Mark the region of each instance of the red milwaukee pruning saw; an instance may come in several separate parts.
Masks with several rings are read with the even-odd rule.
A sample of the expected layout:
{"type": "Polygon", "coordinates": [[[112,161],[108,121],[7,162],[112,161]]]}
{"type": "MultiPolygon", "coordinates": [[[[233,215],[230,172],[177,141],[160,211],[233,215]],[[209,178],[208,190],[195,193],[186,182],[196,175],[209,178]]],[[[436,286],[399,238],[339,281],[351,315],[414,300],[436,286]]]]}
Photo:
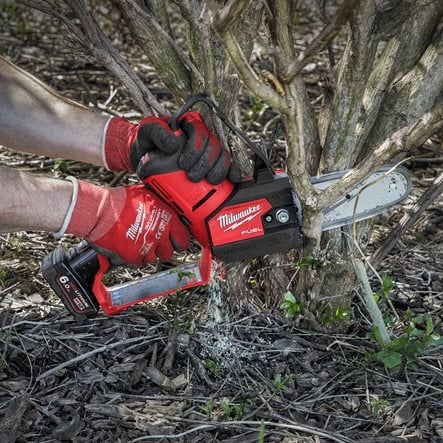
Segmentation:
{"type": "MultiPolygon", "coordinates": [[[[236,185],[226,179],[218,185],[212,185],[205,179],[196,183],[189,181],[186,172],[179,167],[180,152],[166,156],[151,156],[144,168],[147,172],[146,186],[173,208],[201,246],[202,250],[199,262],[136,279],[130,282],[107,288],[101,280],[111,266],[107,257],[95,251],[85,242],[68,250],[58,247],[43,259],[42,274],[73,315],[94,315],[101,309],[107,314],[115,314],[135,304],[208,283],[221,262],[229,263],[301,247],[303,243],[301,204],[286,172],[274,172],[265,150],[252,141],[234,125],[206,94],[199,94],[190,98],[169,120],[169,125],[174,131],[179,130],[177,120],[197,102],[204,102],[255,154],[255,170],[253,176],[236,185]]],[[[374,173],[367,180],[323,212],[323,230],[328,230],[366,219],[384,212],[407,197],[411,187],[409,173],[403,168],[397,168],[393,171],[387,165],[374,173]]],[[[326,188],[341,178],[347,171],[340,171],[312,178],[313,185],[320,189],[326,188]]]]}

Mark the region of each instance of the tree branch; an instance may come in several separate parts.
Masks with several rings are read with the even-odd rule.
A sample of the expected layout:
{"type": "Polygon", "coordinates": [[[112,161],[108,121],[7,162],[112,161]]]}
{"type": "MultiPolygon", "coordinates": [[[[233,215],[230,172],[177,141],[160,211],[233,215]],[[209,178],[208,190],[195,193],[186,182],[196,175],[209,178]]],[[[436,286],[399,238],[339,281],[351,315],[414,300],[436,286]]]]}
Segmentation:
{"type": "Polygon", "coordinates": [[[145,113],[150,113],[147,104],[158,113],[163,114],[166,112],[165,108],[159,103],[153,95],[123,58],[117,51],[101,29],[98,23],[89,11],[83,0],[64,0],[80,21],[84,33],[86,37],[86,46],[94,59],[111,72],[124,84],[140,108],[145,113]]]}
{"type": "Polygon", "coordinates": [[[174,96],[182,99],[186,99],[192,89],[192,81],[191,76],[195,76],[195,82],[202,82],[203,79],[187,56],[175,42],[148,11],[141,8],[138,4],[136,0],[113,0],[125,19],[126,23],[137,42],[162,78],[167,87],[171,90],[174,96]]]}
{"type": "Polygon", "coordinates": [[[330,119],[327,131],[322,158],[322,170],[326,171],[349,168],[356,159],[351,157],[359,148],[355,146],[355,138],[358,131],[360,109],[366,84],[373,67],[377,49],[378,42],[373,34],[373,25],[376,14],[375,0],[367,0],[359,3],[357,8],[353,8],[350,23],[351,32],[343,55],[338,65],[339,72],[337,81],[335,83],[335,90],[330,119]]]}
{"type": "MultiPolygon", "coordinates": [[[[376,119],[372,125],[371,131],[365,141],[360,158],[369,154],[373,146],[379,144],[390,135],[402,127],[409,125],[430,109],[435,99],[443,94],[443,32],[441,30],[421,55],[416,53],[416,62],[409,71],[399,77],[393,79],[389,87],[385,92],[385,96],[382,104],[376,113],[376,119]]],[[[436,9],[428,11],[433,13],[436,20],[443,16],[443,2],[435,5],[436,9]]],[[[404,53],[408,53],[409,49],[404,49],[404,53]]],[[[409,55],[409,64],[413,59],[409,55]]],[[[430,30],[435,29],[430,26],[430,30]]],[[[415,29],[411,29],[415,34],[415,29]]],[[[408,40],[411,46],[413,44],[408,40]]]]}
{"type": "Polygon", "coordinates": [[[80,21],[81,29],[77,26],[63,12],[61,5],[43,0],[39,1],[31,0],[19,0],[20,3],[38,10],[44,13],[55,17],[61,21],[69,31],[74,39],[77,40],[84,50],[88,50],[89,54],[94,60],[98,64],[103,66],[111,72],[127,89],[142,112],[147,114],[151,113],[151,109],[160,114],[167,112],[149,90],[115,49],[109,40],[103,33],[98,24],[88,11],[83,1],[76,0],[66,1],[65,2],[77,16],[80,21]]]}
{"type": "Polygon", "coordinates": [[[390,344],[390,338],[383,317],[382,313],[374,298],[374,292],[371,287],[368,279],[365,267],[362,261],[358,259],[352,258],[355,272],[361,286],[361,296],[372,320],[372,325],[378,329],[384,345],[390,344]]]}
{"type": "Polygon", "coordinates": [[[335,37],[349,19],[353,11],[359,4],[360,0],[344,0],[331,21],[310,44],[305,51],[301,54],[282,71],[281,77],[283,81],[290,82],[295,76],[301,72],[304,66],[309,63],[313,56],[317,54],[327,46],[335,37]]]}
{"type": "MultiPolygon", "coordinates": [[[[313,190],[308,176],[317,172],[320,155],[320,147],[318,129],[313,109],[308,96],[305,84],[301,76],[297,75],[292,82],[282,85],[287,105],[281,111],[287,137],[287,162],[288,170],[302,198],[312,195],[313,190]]],[[[275,50],[273,54],[278,73],[286,64],[286,60],[291,60],[295,55],[291,18],[294,12],[292,3],[285,0],[268,0],[269,14],[268,22],[273,46],[275,50]]]]}
{"type": "MultiPolygon", "coordinates": [[[[379,57],[368,79],[362,99],[362,105],[358,110],[359,127],[354,136],[355,151],[350,155],[355,159],[367,140],[371,140],[368,136],[374,128],[375,122],[382,116],[377,125],[386,125],[386,119],[390,115],[380,111],[384,104],[390,85],[395,77],[402,74],[404,70],[409,70],[420,58],[431,40],[443,12],[443,3],[435,3],[429,7],[421,10],[417,14],[405,21],[402,25],[387,43],[379,57]],[[409,32],[415,37],[411,40],[403,37],[409,32]]],[[[426,89],[422,89],[423,94],[426,89]]]]}
{"type": "Polygon", "coordinates": [[[265,83],[259,79],[258,75],[253,70],[249,64],[239,44],[231,30],[227,30],[226,32],[219,34],[222,42],[229,56],[245,84],[254,94],[262,99],[271,106],[277,109],[281,110],[285,108],[285,102],[274,90],[265,83]]]}
{"type": "Polygon", "coordinates": [[[378,2],[378,8],[377,19],[375,25],[374,30],[378,35],[384,39],[396,33],[396,29],[409,19],[419,13],[431,6],[437,6],[437,4],[442,2],[439,0],[397,0],[394,2],[391,0],[383,2],[378,2]]]}
{"type": "Polygon", "coordinates": [[[248,7],[252,0],[229,0],[224,7],[218,10],[213,18],[213,26],[218,32],[222,33],[232,26],[233,24],[247,7],[248,7]]]}
{"type": "Polygon", "coordinates": [[[163,0],[145,0],[151,14],[155,17],[157,21],[167,33],[170,37],[174,39],[173,30],[171,26],[169,12],[167,7],[167,3],[163,0]]]}
{"type": "Polygon", "coordinates": [[[268,0],[267,4],[269,11],[268,25],[271,33],[271,38],[274,42],[274,49],[273,54],[277,69],[275,69],[279,76],[286,65],[287,61],[295,57],[295,52],[292,28],[292,20],[296,3],[285,0],[268,0]]]}
{"type": "Polygon", "coordinates": [[[397,154],[406,152],[421,145],[443,125],[443,98],[440,98],[430,110],[412,124],[401,129],[396,132],[373,150],[372,153],[346,174],[337,182],[320,193],[318,197],[318,201],[319,209],[324,209],[337,201],[353,189],[371,175],[371,173],[387,162],[397,154]]]}

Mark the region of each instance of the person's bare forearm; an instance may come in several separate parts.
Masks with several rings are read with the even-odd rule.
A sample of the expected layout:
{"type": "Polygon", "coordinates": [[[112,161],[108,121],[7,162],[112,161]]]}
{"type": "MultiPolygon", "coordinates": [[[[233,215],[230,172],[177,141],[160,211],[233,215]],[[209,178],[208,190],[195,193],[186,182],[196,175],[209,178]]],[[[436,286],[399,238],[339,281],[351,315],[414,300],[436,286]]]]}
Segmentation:
{"type": "Polygon", "coordinates": [[[73,184],[69,181],[58,180],[16,170],[0,165],[0,233],[4,233],[31,230],[57,232],[62,225],[71,202],[73,191],[73,184]]]}
{"type": "Polygon", "coordinates": [[[54,157],[59,157],[77,160],[97,165],[103,165],[103,141],[104,131],[108,118],[93,110],[65,98],[32,76],[0,56],[0,145],[27,152],[54,157]]]}

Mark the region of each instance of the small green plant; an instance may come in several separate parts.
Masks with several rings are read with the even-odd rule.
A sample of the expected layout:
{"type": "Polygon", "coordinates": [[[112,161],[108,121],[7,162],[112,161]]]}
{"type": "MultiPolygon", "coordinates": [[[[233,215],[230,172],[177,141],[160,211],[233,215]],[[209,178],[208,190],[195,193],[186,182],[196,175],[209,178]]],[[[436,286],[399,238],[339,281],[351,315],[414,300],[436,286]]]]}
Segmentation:
{"type": "Polygon", "coordinates": [[[283,297],[283,301],[280,307],[286,314],[287,316],[292,317],[302,313],[306,307],[306,301],[297,302],[295,297],[291,291],[287,291],[283,297]]]}
{"type": "Polygon", "coordinates": [[[10,273],[8,269],[4,268],[0,268],[0,285],[4,286],[2,287],[8,287],[11,282],[12,278],[10,273]]]}
{"type": "MultiPolygon", "coordinates": [[[[375,300],[379,305],[384,307],[385,305],[390,303],[389,301],[391,293],[395,288],[395,283],[390,275],[384,274],[381,279],[381,287],[374,295],[375,300]]],[[[393,327],[395,320],[395,315],[393,315],[392,311],[388,309],[382,309],[382,314],[384,322],[387,327],[393,327]]]]}
{"type": "Polygon", "coordinates": [[[374,295],[374,297],[377,302],[382,301],[387,301],[389,298],[392,291],[395,287],[395,283],[389,275],[384,274],[382,277],[382,286],[378,292],[374,295]]]}
{"type": "Polygon", "coordinates": [[[421,244],[425,242],[425,235],[421,232],[417,233],[416,232],[415,238],[417,243],[421,244]]]}
{"type": "Polygon", "coordinates": [[[289,384],[290,384],[293,379],[292,375],[285,374],[282,378],[282,374],[276,374],[273,381],[273,394],[278,394],[283,392],[287,392],[289,384]]]}
{"type": "Polygon", "coordinates": [[[404,334],[391,340],[388,344],[384,344],[379,332],[376,327],[373,332],[374,338],[378,342],[382,349],[378,352],[369,355],[369,361],[377,361],[381,362],[389,369],[401,372],[407,366],[416,367],[417,358],[421,355],[424,354],[426,350],[433,346],[439,345],[443,343],[443,338],[436,333],[434,324],[430,314],[426,314],[414,316],[414,314],[409,310],[406,314],[407,325],[404,334]]]}
{"type": "Polygon", "coordinates": [[[22,249],[22,245],[19,239],[18,239],[14,237],[9,240],[9,247],[12,252],[13,252],[15,256],[17,256],[21,253],[22,249]]]}
{"type": "Polygon", "coordinates": [[[348,320],[350,316],[351,312],[350,308],[341,306],[340,306],[336,308],[335,313],[335,319],[339,321],[342,320],[348,320]]]}
{"type": "Polygon", "coordinates": [[[188,316],[185,321],[184,324],[184,331],[189,335],[193,335],[195,331],[195,318],[192,316],[188,316]]]}
{"type": "Polygon", "coordinates": [[[380,418],[385,414],[386,410],[391,404],[388,400],[383,399],[379,398],[380,397],[376,395],[372,395],[369,402],[369,408],[371,413],[376,417],[380,418]]]}
{"type": "Polygon", "coordinates": [[[177,274],[177,287],[174,293],[171,293],[167,298],[167,303],[168,309],[174,313],[174,317],[170,323],[172,328],[177,331],[184,331],[189,334],[194,333],[195,325],[194,318],[191,316],[187,316],[184,320],[180,317],[180,313],[185,304],[187,299],[182,288],[186,282],[185,279],[190,278],[195,278],[195,274],[191,272],[178,269],[171,269],[168,274],[177,274]]]}
{"type": "Polygon", "coordinates": [[[326,307],[321,316],[321,319],[324,324],[332,324],[345,321],[350,319],[352,311],[348,306],[337,306],[334,310],[329,307],[326,307]]]}
{"type": "Polygon", "coordinates": [[[323,262],[323,261],[317,259],[313,256],[312,255],[308,255],[308,256],[300,260],[298,264],[299,267],[304,267],[308,268],[313,271],[315,271],[322,267],[324,263],[323,262]]]}
{"type": "Polygon", "coordinates": [[[179,304],[184,302],[183,291],[181,287],[184,282],[185,278],[191,278],[189,279],[195,278],[195,274],[191,272],[178,269],[174,269],[169,272],[171,274],[177,274],[177,279],[178,279],[176,292],[168,296],[168,301],[176,308],[179,304]]]}
{"type": "Polygon", "coordinates": [[[221,370],[219,364],[214,360],[210,358],[205,358],[204,361],[205,366],[208,371],[214,376],[216,377],[220,376],[221,372],[221,370]]]}
{"type": "Polygon", "coordinates": [[[269,107],[266,103],[265,103],[259,98],[253,95],[252,100],[252,106],[250,110],[247,115],[248,119],[251,121],[257,121],[264,113],[269,107]]]}
{"type": "Polygon", "coordinates": [[[52,168],[52,172],[53,174],[58,176],[67,172],[68,169],[66,161],[61,159],[56,159],[52,168]]]}
{"type": "Polygon", "coordinates": [[[185,271],[178,269],[171,271],[171,273],[177,273],[177,276],[180,283],[186,278],[190,278],[191,279],[196,277],[197,276],[193,273],[188,271],[185,271]]]}
{"type": "Polygon", "coordinates": [[[231,419],[237,420],[242,418],[245,412],[246,407],[249,402],[247,401],[236,404],[235,403],[231,404],[224,400],[223,399],[220,403],[220,407],[226,417],[226,418],[231,419]]]}
{"type": "Polygon", "coordinates": [[[216,400],[214,399],[212,399],[204,405],[202,407],[203,411],[209,416],[213,414],[216,404],[216,400]]]}
{"type": "Polygon", "coordinates": [[[262,419],[259,428],[258,443],[265,443],[265,439],[266,433],[265,428],[265,424],[263,420],[262,419]]]}

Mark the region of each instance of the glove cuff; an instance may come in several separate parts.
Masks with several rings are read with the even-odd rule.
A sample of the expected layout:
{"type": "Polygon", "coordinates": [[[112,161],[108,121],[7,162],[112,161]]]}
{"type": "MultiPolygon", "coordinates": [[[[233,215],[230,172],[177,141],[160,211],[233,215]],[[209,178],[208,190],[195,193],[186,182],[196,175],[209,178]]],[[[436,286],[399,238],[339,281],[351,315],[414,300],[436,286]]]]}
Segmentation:
{"type": "Polygon", "coordinates": [[[107,121],[107,124],[104,129],[105,134],[102,155],[103,162],[106,168],[112,171],[125,170],[134,171],[129,158],[130,150],[133,139],[136,134],[136,125],[131,123],[125,119],[118,117],[113,117],[107,121]]]}
{"type": "MultiPolygon", "coordinates": [[[[124,187],[108,188],[101,187],[79,180],[78,179],[76,188],[77,190],[76,195],[73,195],[71,206],[69,209],[62,227],[66,226],[65,232],[78,237],[84,237],[93,242],[107,233],[113,226],[119,218],[124,206],[126,198],[126,192],[124,187]]],[[[58,234],[63,230],[60,230],[58,234]]]]}
{"type": "Polygon", "coordinates": [[[60,239],[66,232],[70,221],[72,216],[73,211],[77,201],[78,195],[78,181],[75,177],[69,176],[65,178],[73,184],[73,193],[71,199],[71,201],[66,214],[63,222],[60,228],[57,232],[53,233],[54,239],[60,239]]]}

